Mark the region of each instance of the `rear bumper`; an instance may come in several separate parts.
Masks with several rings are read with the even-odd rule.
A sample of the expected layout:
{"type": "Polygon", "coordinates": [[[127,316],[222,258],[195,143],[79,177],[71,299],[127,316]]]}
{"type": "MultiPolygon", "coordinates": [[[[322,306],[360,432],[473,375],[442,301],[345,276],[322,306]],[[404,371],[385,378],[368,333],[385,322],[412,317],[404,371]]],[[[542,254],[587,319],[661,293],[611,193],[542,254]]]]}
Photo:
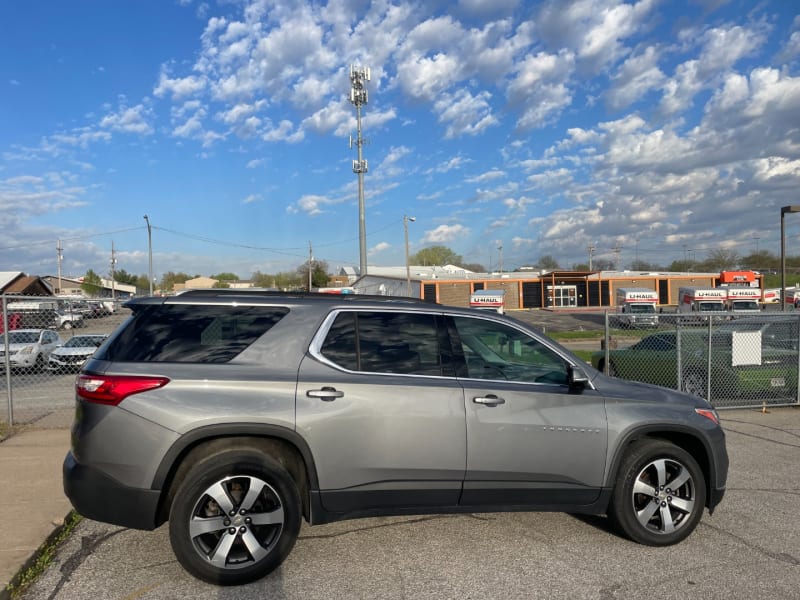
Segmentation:
{"type": "Polygon", "coordinates": [[[76,511],[83,516],[94,520],[136,529],[151,530],[157,528],[156,518],[160,494],[159,490],[144,489],[128,487],[91,467],[79,464],[70,451],[64,461],[62,470],[64,491],[76,511]]]}

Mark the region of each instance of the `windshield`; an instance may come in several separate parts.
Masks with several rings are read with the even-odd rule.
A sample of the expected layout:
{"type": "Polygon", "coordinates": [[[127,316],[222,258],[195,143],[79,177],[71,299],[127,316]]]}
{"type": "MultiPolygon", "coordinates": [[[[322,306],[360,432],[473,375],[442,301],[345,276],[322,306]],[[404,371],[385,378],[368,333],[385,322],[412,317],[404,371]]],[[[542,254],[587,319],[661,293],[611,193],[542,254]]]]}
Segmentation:
{"type": "Polygon", "coordinates": [[[39,338],[38,332],[30,331],[13,331],[9,333],[9,343],[13,344],[30,343],[34,343],[38,342],[39,338]]]}
{"type": "Polygon", "coordinates": [[[699,304],[699,311],[706,312],[723,311],[724,307],[722,302],[704,302],[699,304]]]}
{"type": "Polygon", "coordinates": [[[64,347],[68,348],[85,347],[91,347],[95,348],[100,346],[104,339],[104,337],[98,336],[76,336],[67,341],[64,347]]]}
{"type": "Polygon", "coordinates": [[[654,314],[656,311],[654,305],[650,304],[630,304],[629,307],[629,312],[639,314],[654,314]]]}
{"type": "Polygon", "coordinates": [[[742,300],[738,301],[734,301],[732,304],[734,310],[760,310],[759,305],[757,301],[749,300],[742,300]]]}

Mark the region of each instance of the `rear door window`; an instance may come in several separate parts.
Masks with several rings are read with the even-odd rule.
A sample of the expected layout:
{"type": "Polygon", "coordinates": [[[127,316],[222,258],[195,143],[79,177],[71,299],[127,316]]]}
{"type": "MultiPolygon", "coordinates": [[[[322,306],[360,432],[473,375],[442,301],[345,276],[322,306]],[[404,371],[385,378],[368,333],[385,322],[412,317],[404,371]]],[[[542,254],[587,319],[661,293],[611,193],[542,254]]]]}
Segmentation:
{"type": "Polygon", "coordinates": [[[431,314],[370,311],[348,312],[339,313],[321,345],[320,353],[330,361],[348,370],[383,373],[426,375],[440,375],[447,374],[442,366],[450,363],[443,351],[436,316],[431,314]]]}

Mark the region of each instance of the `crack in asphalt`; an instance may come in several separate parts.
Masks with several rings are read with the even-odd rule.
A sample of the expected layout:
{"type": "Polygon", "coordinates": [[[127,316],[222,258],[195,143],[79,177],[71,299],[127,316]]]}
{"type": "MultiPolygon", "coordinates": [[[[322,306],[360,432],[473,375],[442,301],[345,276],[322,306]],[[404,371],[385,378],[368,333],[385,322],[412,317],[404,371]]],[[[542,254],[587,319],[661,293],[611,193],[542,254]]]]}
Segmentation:
{"type": "Polygon", "coordinates": [[[446,516],[438,515],[414,519],[406,520],[398,522],[379,524],[360,528],[356,528],[345,531],[330,534],[310,535],[299,536],[297,540],[327,539],[341,537],[350,534],[376,530],[389,527],[397,527],[412,524],[420,523],[437,520],[451,519],[461,515],[446,516]]]}
{"type": "Polygon", "coordinates": [[[94,534],[81,536],[81,548],[66,559],[60,568],[61,576],[50,595],[48,596],[48,600],[53,600],[58,597],[59,592],[63,586],[70,578],[75,571],[80,567],[84,560],[97,550],[105,541],[127,530],[127,528],[122,528],[102,535],[94,534]]]}
{"type": "MultiPolygon", "coordinates": [[[[743,436],[761,440],[773,443],[782,446],[787,447],[800,448],[800,444],[796,444],[792,443],[779,441],[766,437],[759,435],[748,433],[731,428],[727,426],[723,426],[726,433],[735,433],[743,436]]],[[[783,432],[789,435],[795,435],[787,432],[783,432]]],[[[784,431],[779,429],[778,429],[778,431],[784,431]]]]}
{"type": "Polygon", "coordinates": [[[721,534],[729,537],[739,542],[751,550],[753,550],[771,559],[788,564],[792,566],[800,566],[800,559],[797,558],[790,554],[781,552],[781,553],[771,551],[751,542],[740,536],[729,531],[706,522],[701,521],[700,526],[709,528],[721,534]]]}
{"type": "Polygon", "coordinates": [[[723,426],[728,422],[753,425],[767,429],[781,432],[794,437],[800,438],[800,433],[796,433],[793,431],[770,425],[759,423],[752,422],[733,419],[722,418],[723,426]]]}

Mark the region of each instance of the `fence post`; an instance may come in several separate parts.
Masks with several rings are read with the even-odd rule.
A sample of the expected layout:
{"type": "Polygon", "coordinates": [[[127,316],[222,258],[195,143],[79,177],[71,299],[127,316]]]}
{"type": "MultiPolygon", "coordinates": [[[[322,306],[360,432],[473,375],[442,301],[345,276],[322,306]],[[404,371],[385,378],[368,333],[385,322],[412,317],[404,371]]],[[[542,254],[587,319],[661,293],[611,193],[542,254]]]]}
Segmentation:
{"type": "Polygon", "coordinates": [[[796,350],[798,359],[797,366],[796,394],[796,404],[800,405],[800,315],[797,316],[798,327],[795,339],[797,346],[796,350]]]}
{"type": "Polygon", "coordinates": [[[10,427],[14,425],[13,414],[13,402],[11,377],[10,358],[9,336],[8,332],[9,326],[7,310],[7,298],[5,292],[2,295],[2,316],[3,332],[4,354],[4,366],[6,382],[7,405],[8,417],[8,423],[10,427]]]}
{"type": "Polygon", "coordinates": [[[711,391],[712,373],[712,339],[713,317],[710,313],[708,317],[708,328],[707,351],[707,369],[706,373],[707,387],[707,391],[706,398],[709,403],[712,403],[711,391]]]}
{"type": "Polygon", "coordinates": [[[682,331],[680,326],[681,324],[681,315],[676,315],[675,323],[676,339],[676,369],[677,367],[676,380],[677,384],[676,386],[677,390],[682,392],[686,390],[683,389],[682,365],[681,336],[682,331]]]}
{"type": "Polygon", "coordinates": [[[605,352],[604,365],[604,374],[609,376],[610,346],[610,335],[609,314],[606,310],[604,314],[605,320],[604,324],[605,328],[604,333],[604,344],[603,344],[605,352]]]}

